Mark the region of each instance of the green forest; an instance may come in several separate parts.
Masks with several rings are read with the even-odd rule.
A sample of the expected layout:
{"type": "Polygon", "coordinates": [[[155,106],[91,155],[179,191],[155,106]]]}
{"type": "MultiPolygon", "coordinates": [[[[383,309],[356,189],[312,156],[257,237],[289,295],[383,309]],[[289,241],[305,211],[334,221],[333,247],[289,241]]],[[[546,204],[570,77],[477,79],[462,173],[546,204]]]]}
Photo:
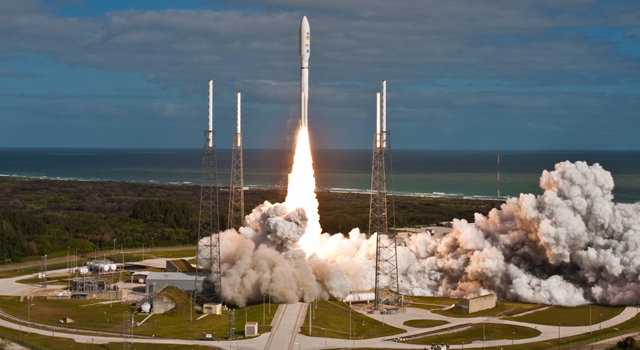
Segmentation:
{"type": "MultiPolygon", "coordinates": [[[[123,245],[127,248],[146,246],[170,246],[196,244],[197,238],[200,187],[189,185],[172,185],[114,182],[67,181],[0,177],[0,257],[5,256],[5,263],[22,261],[25,257],[52,254],[64,255],[68,252],[88,253],[96,249],[112,249],[123,245]]],[[[410,197],[395,197],[396,227],[403,227],[430,224],[462,218],[472,221],[474,212],[486,213],[501,203],[496,201],[410,197]]],[[[369,196],[364,194],[317,192],[321,224],[325,232],[335,233],[339,232],[348,233],[352,228],[359,227],[362,232],[368,232],[369,208],[369,196]]],[[[273,203],[285,201],[286,189],[258,190],[245,191],[245,214],[250,213],[253,208],[267,200],[273,203]]],[[[228,189],[221,188],[219,192],[220,224],[221,230],[226,228],[228,208],[228,189]]]]}

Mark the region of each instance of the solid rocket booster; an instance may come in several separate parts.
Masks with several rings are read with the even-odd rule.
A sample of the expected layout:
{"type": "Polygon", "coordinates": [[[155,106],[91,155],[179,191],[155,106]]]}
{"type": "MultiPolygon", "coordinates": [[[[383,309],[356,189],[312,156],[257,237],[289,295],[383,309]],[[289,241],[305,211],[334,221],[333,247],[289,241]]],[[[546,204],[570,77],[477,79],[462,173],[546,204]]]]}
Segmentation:
{"type": "Polygon", "coordinates": [[[299,42],[301,65],[301,84],[300,107],[300,126],[304,128],[308,128],[308,93],[309,89],[308,86],[309,72],[308,65],[310,54],[310,30],[309,23],[305,15],[300,25],[300,31],[299,42]]]}

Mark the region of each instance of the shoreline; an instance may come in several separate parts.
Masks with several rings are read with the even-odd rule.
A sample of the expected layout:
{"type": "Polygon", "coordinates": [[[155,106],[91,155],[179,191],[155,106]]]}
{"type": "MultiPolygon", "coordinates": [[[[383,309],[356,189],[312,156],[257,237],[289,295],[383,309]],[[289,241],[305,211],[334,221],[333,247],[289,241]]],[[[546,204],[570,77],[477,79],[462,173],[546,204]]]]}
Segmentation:
{"type": "MultiPolygon", "coordinates": [[[[201,185],[190,181],[183,182],[162,182],[153,180],[145,181],[138,181],[103,179],[98,178],[92,179],[39,176],[28,176],[15,174],[11,175],[7,174],[0,174],[0,178],[5,178],[33,180],[68,181],[75,182],[87,182],[120,183],[160,185],[177,186],[199,186],[201,185]]],[[[408,197],[444,199],[480,200],[481,201],[498,201],[505,202],[511,196],[501,196],[467,195],[452,193],[435,192],[431,193],[395,191],[391,194],[395,197],[408,197]]],[[[315,192],[366,195],[370,194],[370,190],[347,188],[336,188],[316,187],[315,192]]],[[[287,186],[274,186],[244,185],[245,191],[250,190],[286,190],[287,186]]],[[[220,186],[221,191],[228,190],[229,186],[220,186]]]]}

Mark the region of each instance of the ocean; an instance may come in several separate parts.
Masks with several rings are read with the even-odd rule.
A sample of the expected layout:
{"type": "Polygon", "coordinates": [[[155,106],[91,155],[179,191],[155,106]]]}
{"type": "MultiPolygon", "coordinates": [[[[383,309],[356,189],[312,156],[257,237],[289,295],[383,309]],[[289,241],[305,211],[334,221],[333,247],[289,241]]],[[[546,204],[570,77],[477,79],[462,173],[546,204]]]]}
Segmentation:
{"type": "MultiPolygon", "coordinates": [[[[0,175],[68,180],[147,182],[198,185],[201,179],[202,151],[197,149],[12,149],[0,149],[0,175]]],[[[455,151],[393,150],[392,155],[394,193],[403,195],[487,199],[497,197],[497,159],[495,151],[455,151]]],[[[616,202],[634,203],[640,200],[640,151],[514,151],[502,150],[500,157],[500,196],[517,196],[521,193],[542,194],[538,181],[543,170],[553,170],[556,162],[585,160],[588,164],[598,163],[613,174],[615,183],[614,196],[616,202]]],[[[367,192],[371,184],[372,150],[312,150],[317,187],[324,191],[367,192]]],[[[269,150],[245,149],[244,154],[244,184],[250,188],[270,188],[286,186],[292,160],[293,150],[269,150]]],[[[231,149],[218,149],[218,178],[221,186],[229,185],[231,149]]]]}

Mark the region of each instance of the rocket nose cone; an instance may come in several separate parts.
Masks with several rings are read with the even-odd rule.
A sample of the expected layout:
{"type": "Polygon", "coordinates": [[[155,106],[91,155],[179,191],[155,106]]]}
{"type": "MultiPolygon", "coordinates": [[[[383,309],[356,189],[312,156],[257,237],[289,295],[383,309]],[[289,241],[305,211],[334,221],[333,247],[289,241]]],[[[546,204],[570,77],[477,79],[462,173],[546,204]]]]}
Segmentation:
{"type": "Polygon", "coordinates": [[[309,27],[309,23],[307,18],[305,15],[302,20],[300,26],[302,32],[303,28],[304,30],[308,31],[309,27]]]}

